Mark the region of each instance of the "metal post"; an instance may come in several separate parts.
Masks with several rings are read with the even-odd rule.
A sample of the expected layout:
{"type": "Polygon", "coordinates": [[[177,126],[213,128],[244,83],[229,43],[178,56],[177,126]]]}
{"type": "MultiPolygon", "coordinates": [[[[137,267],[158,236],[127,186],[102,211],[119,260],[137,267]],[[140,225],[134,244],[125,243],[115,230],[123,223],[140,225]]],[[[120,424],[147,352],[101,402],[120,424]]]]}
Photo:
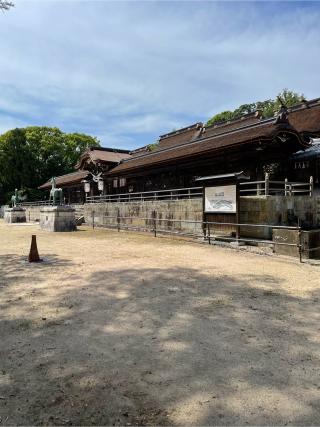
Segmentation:
{"type": "Polygon", "coordinates": [[[310,189],[309,187],[310,192],[309,194],[311,198],[313,194],[313,176],[310,176],[310,189]]]}
{"type": "Polygon", "coordinates": [[[240,236],[240,225],[239,227],[240,219],[240,189],[239,182],[236,182],[236,217],[235,215],[237,225],[236,228],[236,239],[238,243],[240,236]]]}
{"type": "Polygon", "coordinates": [[[210,223],[208,223],[208,236],[209,246],[211,244],[211,240],[210,227],[210,223]]]}
{"type": "Polygon", "coordinates": [[[265,196],[268,196],[269,194],[269,173],[265,173],[265,196]]]}
{"type": "MultiPolygon", "coordinates": [[[[260,182],[257,182],[257,196],[260,196],[261,194],[261,188],[262,186],[260,182]]],[[[262,178],[258,177],[259,180],[262,178]]]]}
{"type": "Polygon", "coordinates": [[[302,262],[302,238],[301,225],[300,218],[298,218],[298,240],[299,244],[298,242],[299,248],[299,260],[301,264],[302,262]]]}
{"type": "Polygon", "coordinates": [[[95,226],[95,211],[92,211],[92,227],[94,230],[95,226]]]}
{"type": "Polygon", "coordinates": [[[120,210],[121,209],[117,208],[117,227],[119,233],[120,231],[120,210]]]}
{"type": "Polygon", "coordinates": [[[206,237],[206,233],[205,220],[205,214],[203,212],[202,222],[202,226],[203,238],[205,241],[206,237]]]}
{"type": "Polygon", "coordinates": [[[287,193],[288,180],[289,179],[285,178],[284,187],[284,192],[285,196],[289,195],[287,193]]]}
{"type": "Polygon", "coordinates": [[[154,237],[157,237],[157,233],[156,224],[157,220],[156,219],[156,212],[154,209],[153,213],[153,217],[154,233],[154,237]]]}

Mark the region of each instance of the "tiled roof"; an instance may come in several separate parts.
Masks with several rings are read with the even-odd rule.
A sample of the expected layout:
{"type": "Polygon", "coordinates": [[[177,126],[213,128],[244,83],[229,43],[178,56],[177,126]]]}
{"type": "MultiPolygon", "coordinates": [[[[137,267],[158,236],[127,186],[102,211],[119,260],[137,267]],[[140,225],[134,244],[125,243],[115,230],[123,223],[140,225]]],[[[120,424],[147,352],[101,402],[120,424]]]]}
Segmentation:
{"type": "Polygon", "coordinates": [[[290,124],[299,132],[302,132],[320,135],[320,99],[315,99],[317,100],[307,102],[299,105],[298,109],[293,108],[291,112],[289,108],[289,116],[288,116],[290,124]]]}
{"type": "Polygon", "coordinates": [[[320,140],[316,140],[318,141],[314,141],[312,145],[308,148],[304,150],[301,150],[293,154],[291,157],[292,160],[308,159],[316,157],[320,158],[320,140]]]}
{"type": "Polygon", "coordinates": [[[110,175],[114,175],[140,169],[144,167],[153,166],[164,162],[169,163],[176,162],[182,159],[221,150],[253,141],[259,139],[271,139],[278,132],[286,128],[297,135],[303,133],[310,134],[314,136],[320,136],[320,98],[314,100],[303,102],[295,106],[289,108],[288,125],[274,125],[275,118],[262,120],[259,114],[251,113],[239,119],[231,121],[227,123],[210,126],[200,132],[197,138],[193,138],[189,136],[198,124],[192,126],[170,134],[164,135],[159,139],[168,140],[172,138],[176,138],[173,143],[168,143],[165,147],[159,144],[159,148],[152,152],[135,156],[134,158],[123,161],[110,172],[110,175]],[[179,135],[186,135],[190,138],[183,137],[179,135]]]}
{"type": "Polygon", "coordinates": [[[103,148],[90,148],[83,153],[76,167],[77,169],[81,167],[86,160],[90,160],[94,163],[102,162],[107,163],[114,163],[118,164],[121,160],[126,159],[131,157],[128,151],[124,150],[120,150],[103,148]]]}
{"type": "Polygon", "coordinates": [[[130,158],[130,154],[126,153],[114,152],[104,151],[98,150],[94,150],[89,153],[91,160],[95,162],[101,161],[104,162],[118,163],[123,159],[125,159],[130,158]]]}
{"type": "MultiPolygon", "coordinates": [[[[79,183],[88,176],[89,172],[84,170],[78,170],[80,171],[72,172],[72,173],[56,177],[56,183],[57,187],[61,186],[62,185],[70,185],[79,183]]],[[[37,188],[42,189],[50,189],[51,187],[51,180],[48,180],[47,182],[39,187],[37,188]]]]}
{"type": "Polygon", "coordinates": [[[199,137],[202,131],[203,127],[203,123],[197,123],[191,126],[168,133],[159,137],[159,144],[156,151],[190,142],[199,137]]]}
{"type": "Polygon", "coordinates": [[[205,137],[216,135],[240,128],[246,126],[258,123],[261,121],[261,115],[259,110],[255,112],[243,115],[242,117],[225,122],[221,122],[216,124],[205,127],[203,134],[205,137]]]}
{"type": "Polygon", "coordinates": [[[144,146],[140,147],[131,151],[130,152],[131,158],[147,153],[151,151],[148,144],[144,146]]]}
{"type": "Polygon", "coordinates": [[[272,139],[280,132],[286,130],[295,133],[294,129],[290,125],[286,124],[274,125],[274,119],[264,121],[257,124],[230,131],[225,133],[209,137],[203,137],[195,141],[142,155],[123,162],[110,171],[109,175],[116,175],[126,171],[130,171],[148,166],[153,166],[164,162],[169,163],[180,161],[182,159],[190,157],[202,155],[219,151],[246,143],[251,143],[258,140],[268,140],[272,139]]]}

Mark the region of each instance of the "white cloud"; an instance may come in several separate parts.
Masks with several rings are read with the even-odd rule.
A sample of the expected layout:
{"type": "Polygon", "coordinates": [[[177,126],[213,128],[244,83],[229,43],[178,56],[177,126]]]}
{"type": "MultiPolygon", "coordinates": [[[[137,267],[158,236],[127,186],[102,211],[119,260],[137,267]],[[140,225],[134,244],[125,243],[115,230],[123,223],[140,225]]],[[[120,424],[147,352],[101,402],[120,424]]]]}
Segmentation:
{"type": "Polygon", "coordinates": [[[315,3],[304,7],[292,4],[183,2],[158,2],[34,1],[16,1],[16,8],[0,16],[0,36],[2,43],[0,62],[0,117],[2,129],[13,127],[13,123],[47,124],[58,126],[67,131],[83,131],[106,138],[105,144],[139,146],[148,137],[151,143],[160,134],[208,117],[219,111],[235,107],[239,104],[272,97],[285,86],[304,93],[308,97],[316,97],[320,81],[319,73],[320,7],[315,3]]]}

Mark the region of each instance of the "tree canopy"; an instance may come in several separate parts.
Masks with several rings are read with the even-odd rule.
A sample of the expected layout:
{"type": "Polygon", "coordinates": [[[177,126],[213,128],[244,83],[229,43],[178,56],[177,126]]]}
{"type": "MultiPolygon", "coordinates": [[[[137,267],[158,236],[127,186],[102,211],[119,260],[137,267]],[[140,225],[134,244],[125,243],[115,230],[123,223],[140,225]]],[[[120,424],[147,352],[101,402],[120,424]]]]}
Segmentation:
{"type": "Polygon", "coordinates": [[[99,146],[100,144],[97,138],[87,135],[78,133],[64,133],[59,128],[33,126],[29,127],[11,130],[0,136],[0,202],[4,202],[8,199],[15,188],[27,190],[31,196],[38,196],[36,189],[38,186],[47,181],[50,177],[65,174],[74,171],[74,167],[83,152],[90,146],[99,146]]]}
{"type": "Polygon", "coordinates": [[[4,0],[0,0],[0,11],[1,9],[4,10],[9,10],[11,6],[12,7],[15,5],[10,1],[4,0]]]}
{"type": "Polygon", "coordinates": [[[274,99],[269,99],[262,101],[258,101],[253,103],[240,105],[239,107],[232,111],[225,111],[217,114],[208,120],[207,126],[221,122],[225,122],[230,120],[239,118],[244,115],[255,111],[260,110],[264,118],[272,117],[280,108],[282,103],[288,107],[296,104],[300,102],[304,99],[304,95],[285,89],[274,99]]]}

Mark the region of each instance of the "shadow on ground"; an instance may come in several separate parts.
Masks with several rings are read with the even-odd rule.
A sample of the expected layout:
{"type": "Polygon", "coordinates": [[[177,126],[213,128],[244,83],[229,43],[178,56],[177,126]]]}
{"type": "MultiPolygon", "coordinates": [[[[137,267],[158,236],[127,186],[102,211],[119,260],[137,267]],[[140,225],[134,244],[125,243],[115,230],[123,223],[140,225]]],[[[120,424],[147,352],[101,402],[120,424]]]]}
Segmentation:
{"type": "MultiPolygon", "coordinates": [[[[317,335],[319,328],[319,292],[298,298],[281,291],[279,280],[272,275],[208,276],[190,268],[162,269],[144,269],[101,270],[91,275],[84,285],[62,288],[59,294],[48,299],[47,304],[58,314],[41,322],[28,322],[33,303],[32,297],[23,297],[20,319],[10,320],[27,323],[20,329],[7,318],[1,322],[0,414],[3,424],[108,425],[184,424],[195,425],[286,425],[315,425],[320,423],[318,400],[319,346],[317,335]]],[[[29,266],[10,255],[1,259],[0,283],[8,290],[17,280],[22,282],[30,275],[29,266]]],[[[35,283],[45,279],[47,266],[44,262],[36,267],[35,283]]],[[[68,260],[58,261],[54,267],[67,266],[68,260]]]]}

